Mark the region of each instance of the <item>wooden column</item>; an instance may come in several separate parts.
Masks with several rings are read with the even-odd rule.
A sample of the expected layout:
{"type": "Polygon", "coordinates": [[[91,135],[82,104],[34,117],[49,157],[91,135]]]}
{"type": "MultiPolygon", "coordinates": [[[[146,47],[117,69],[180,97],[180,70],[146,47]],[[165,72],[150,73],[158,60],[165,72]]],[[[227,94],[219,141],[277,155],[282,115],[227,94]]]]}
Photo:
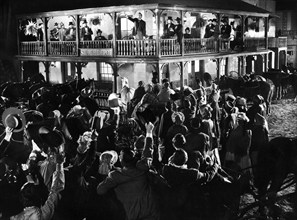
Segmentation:
{"type": "Polygon", "coordinates": [[[220,66],[222,58],[217,58],[216,60],[216,64],[217,76],[217,80],[221,79],[220,78],[220,72],[221,66],[220,66]]]}
{"type": "Polygon", "coordinates": [[[80,79],[81,79],[82,71],[82,67],[81,62],[77,62],[76,64],[77,74],[77,78],[80,79]]]}
{"type": "Polygon", "coordinates": [[[113,57],[116,57],[117,52],[115,51],[117,51],[116,44],[116,39],[117,41],[116,36],[116,30],[117,32],[116,28],[117,24],[116,26],[117,19],[116,16],[116,12],[114,12],[112,13],[113,25],[113,57]]]}
{"type": "MultiPolygon", "coordinates": [[[[182,34],[181,45],[180,44],[181,51],[181,55],[184,56],[184,38],[182,34]]],[[[183,12],[181,9],[180,14],[182,29],[183,32],[184,21],[183,16],[183,12]]]]}
{"type": "Polygon", "coordinates": [[[48,52],[48,30],[47,32],[48,28],[48,19],[46,18],[44,18],[44,31],[43,29],[44,33],[44,40],[43,38],[44,43],[45,55],[46,55],[50,54],[48,52]]]}
{"type": "Polygon", "coordinates": [[[117,93],[117,83],[118,69],[118,65],[119,64],[115,63],[113,65],[112,63],[113,73],[113,78],[114,76],[113,83],[113,92],[116,93],[117,93]]]}
{"type": "Polygon", "coordinates": [[[160,40],[161,36],[160,35],[160,17],[161,13],[157,8],[155,11],[156,20],[157,32],[156,37],[157,35],[156,40],[156,55],[157,57],[161,57],[161,53],[160,40]]]}
{"type": "Polygon", "coordinates": [[[225,60],[225,75],[227,76],[229,72],[229,57],[226,57],[225,60]]]}
{"type": "Polygon", "coordinates": [[[268,49],[269,44],[268,41],[268,18],[267,17],[263,18],[265,19],[264,24],[265,22],[265,49],[268,49]]]}
{"type": "Polygon", "coordinates": [[[46,82],[49,82],[50,66],[51,62],[49,61],[45,61],[44,63],[45,69],[44,73],[45,71],[45,78],[46,82]]]}
{"type": "Polygon", "coordinates": [[[79,21],[80,23],[79,15],[76,15],[76,53],[78,57],[80,55],[79,52],[80,34],[80,26],[79,21]]]}

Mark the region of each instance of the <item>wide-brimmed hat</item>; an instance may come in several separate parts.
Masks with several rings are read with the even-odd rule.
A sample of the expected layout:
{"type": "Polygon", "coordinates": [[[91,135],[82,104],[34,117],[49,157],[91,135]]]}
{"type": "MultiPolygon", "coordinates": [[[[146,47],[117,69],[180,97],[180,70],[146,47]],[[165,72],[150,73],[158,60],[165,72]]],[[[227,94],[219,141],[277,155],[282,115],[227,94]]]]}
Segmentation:
{"type": "Polygon", "coordinates": [[[118,158],[118,156],[117,152],[113,150],[108,150],[110,151],[105,151],[101,154],[99,158],[102,163],[102,160],[105,154],[106,155],[111,155],[110,164],[113,165],[117,162],[118,158]]]}
{"type": "Polygon", "coordinates": [[[182,18],[178,17],[174,20],[179,21],[181,21],[181,19],[182,18]]]}
{"type": "Polygon", "coordinates": [[[38,129],[38,133],[43,144],[48,147],[53,148],[57,148],[61,145],[65,143],[64,137],[62,133],[58,130],[54,128],[55,129],[51,129],[45,126],[43,126],[38,129]]]}
{"type": "Polygon", "coordinates": [[[14,107],[10,107],[5,110],[2,115],[2,122],[5,127],[8,127],[13,128],[13,132],[19,132],[23,130],[26,124],[26,120],[25,116],[22,111],[22,110],[19,109],[14,107]]]}
{"type": "Polygon", "coordinates": [[[169,20],[173,21],[173,18],[170,16],[166,19],[169,20]]]}

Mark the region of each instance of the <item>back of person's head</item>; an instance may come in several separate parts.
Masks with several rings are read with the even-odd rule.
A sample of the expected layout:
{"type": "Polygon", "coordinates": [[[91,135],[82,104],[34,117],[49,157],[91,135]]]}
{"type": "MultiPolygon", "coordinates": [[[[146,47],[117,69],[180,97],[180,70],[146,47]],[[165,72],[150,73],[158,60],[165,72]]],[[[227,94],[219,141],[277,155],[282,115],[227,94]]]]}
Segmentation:
{"type": "Polygon", "coordinates": [[[148,92],[152,92],[153,88],[151,84],[147,84],[145,87],[145,91],[148,92]]]}
{"type": "Polygon", "coordinates": [[[193,117],[190,123],[191,128],[194,129],[199,129],[201,125],[202,121],[201,123],[201,118],[199,117],[195,117],[194,119],[193,117]]]}
{"type": "Polygon", "coordinates": [[[131,149],[129,148],[125,148],[121,150],[120,157],[120,161],[122,165],[122,166],[127,167],[131,167],[135,166],[136,162],[135,156],[135,152],[131,149]]]}
{"type": "Polygon", "coordinates": [[[184,100],[184,107],[188,109],[192,108],[191,107],[191,103],[190,100],[184,100]]]}
{"type": "Polygon", "coordinates": [[[180,148],[178,149],[177,149],[173,155],[169,158],[170,163],[174,164],[178,166],[181,166],[186,164],[188,160],[188,155],[186,151],[180,148]]]}
{"type": "Polygon", "coordinates": [[[21,189],[20,194],[20,199],[22,204],[24,208],[26,207],[30,207],[34,206],[37,207],[41,207],[42,204],[41,203],[42,200],[40,194],[40,187],[34,183],[28,182],[26,183],[25,183],[21,189]]]}
{"type": "Polygon", "coordinates": [[[172,142],[174,147],[177,148],[183,148],[185,146],[186,142],[185,136],[183,134],[179,133],[178,133],[173,137],[172,142]]]}

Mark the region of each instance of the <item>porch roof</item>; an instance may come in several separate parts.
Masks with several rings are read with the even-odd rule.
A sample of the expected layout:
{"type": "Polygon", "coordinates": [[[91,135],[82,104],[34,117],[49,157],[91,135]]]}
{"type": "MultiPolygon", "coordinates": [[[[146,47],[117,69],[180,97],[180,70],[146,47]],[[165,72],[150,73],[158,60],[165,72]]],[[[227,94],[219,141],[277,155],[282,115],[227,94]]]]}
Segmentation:
{"type": "MultiPolygon", "coordinates": [[[[240,15],[259,16],[268,17],[271,13],[268,11],[245,2],[240,0],[124,0],[102,1],[93,1],[85,0],[85,4],[81,4],[77,5],[75,4],[71,4],[66,7],[62,7],[58,9],[54,7],[47,7],[47,9],[52,11],[33,13],[37,16],[45,15],[48,16],[54,16],[61,13],[61,8],[66,9],[62,14],[68,15],[72,14],[91,13],[96,10],[108,12],[114,12],[123,10],[127,10],[127,6],[129,6],[129,10],[138,10],[158,8],[172,10],[185,10],[190,11],[192,10],[204,12],[215,13],[236,14],[240,15]]],[[[22,17],[26,15],[20,15],[17,17],[22,17]]]]}

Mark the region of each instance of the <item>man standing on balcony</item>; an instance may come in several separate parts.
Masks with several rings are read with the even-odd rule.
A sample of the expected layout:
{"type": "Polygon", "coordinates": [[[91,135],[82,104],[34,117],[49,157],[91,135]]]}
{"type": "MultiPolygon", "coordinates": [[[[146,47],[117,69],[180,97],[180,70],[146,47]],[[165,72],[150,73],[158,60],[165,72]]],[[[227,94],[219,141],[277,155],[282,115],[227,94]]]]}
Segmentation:
{"type": "Polygon", "coordinates": [[[63,21],[62,23],[61,21],[60,26],[58,33],[58,37],[60,41],[65,41],[66,39],[66,33],[67,29],[65,27],[63,21]]]}
{"type": "Polygon", "coordinates": [[[74,26],[73,22],[69,22],[69,27],[66,31],[66,41],[75,41],[76,39],[76,30],[74,26]]]}
{"type": "Polygon", "coordinates": [[[142,20],[142,15],[139,11],[138,16],[138,18],[133,18],[130,16],[126,15],[126,16],[130,21],[134,22],[134,26],[133,28],[132,35],[133,35],[135,39],[142,40],[146,35],[146,22],[142,20]]]}
{"type": "Polygon", "coordinates": [[[164,38],[172,38],[175,34],[175,26],[172,22],[173,20],[171,16],[169,16],[167,20],[167,24],[164,27],[164,38]]]}
{"type": "Polygon", "coordinates": [[[176,23],[175,28],[174,30],[177,37],[177,40],[180,45],[181,45],[182,41],[183,33],[183,28],[181,22],[181,18],[177,17],[175,20],[177,21],[177,25],[176,23]]]}
{"type": "Polygon", "coordinates": [[[87,22],[85,19],[83,22],[83,27],[81,29],[80,36],[83,41],[90,41],[92,40],[92,36],[93,32],[89,26],[88,27],[87,22]]]}

